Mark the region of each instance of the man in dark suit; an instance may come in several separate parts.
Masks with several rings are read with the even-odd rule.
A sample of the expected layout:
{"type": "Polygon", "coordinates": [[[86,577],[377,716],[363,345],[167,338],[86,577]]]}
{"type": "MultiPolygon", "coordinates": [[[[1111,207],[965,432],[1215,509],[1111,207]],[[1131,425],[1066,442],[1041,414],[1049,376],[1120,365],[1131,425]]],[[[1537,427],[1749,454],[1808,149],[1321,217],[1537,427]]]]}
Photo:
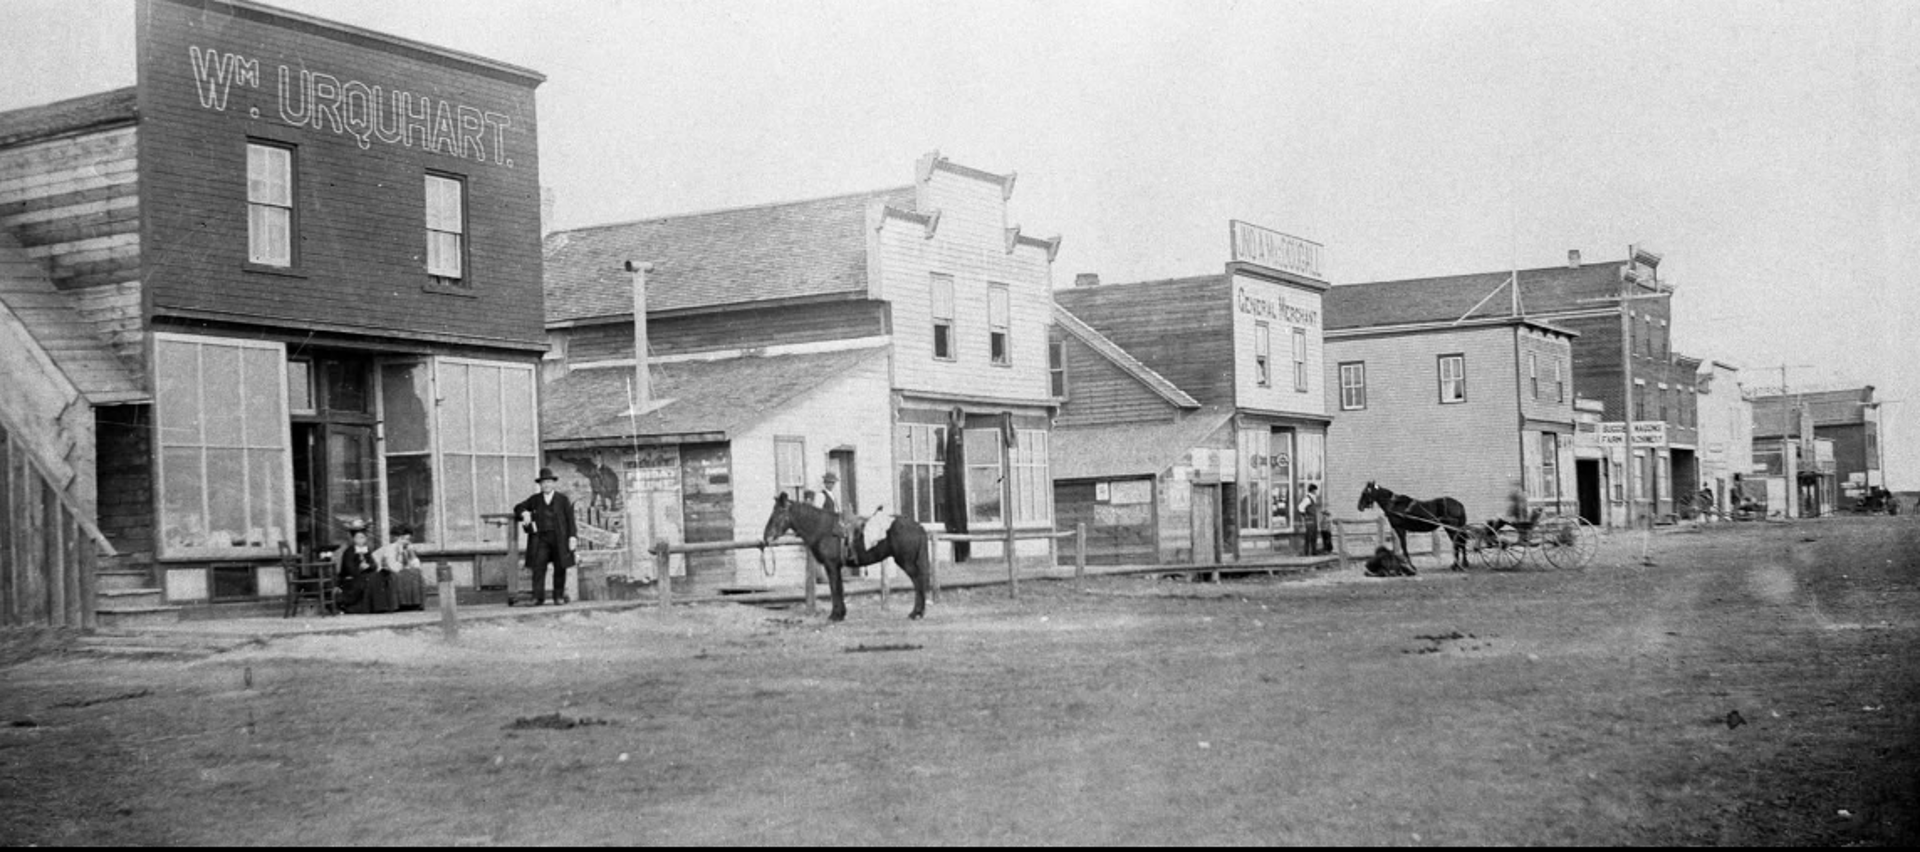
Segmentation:
{"type": "Polygon", "coordinates": [[[574,564],[574,553],[578,545],[576,522],[570,500],[565,494],[557,491],[557,478],[551,469],[542,467],[537,478],[540,491],[515,506],[513,511],[527,535],[526,566],[531,569],[536,606],[546,603],[545,590],[548,563],[553,565],[552,602],[557,605],[566,603],[566,570],[574,564]]]}

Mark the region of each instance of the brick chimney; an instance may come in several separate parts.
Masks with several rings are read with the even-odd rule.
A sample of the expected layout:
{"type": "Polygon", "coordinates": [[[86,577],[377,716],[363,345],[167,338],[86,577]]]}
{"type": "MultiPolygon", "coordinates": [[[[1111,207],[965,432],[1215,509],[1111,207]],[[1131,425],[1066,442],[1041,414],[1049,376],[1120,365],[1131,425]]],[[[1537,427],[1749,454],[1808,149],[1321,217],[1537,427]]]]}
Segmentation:
{"type": "Polygon", "coordinates": [[[1582,264],[1581,253],[1578,249],[1568,251],[1567,262],[1568,269],[1576,269],[1580,268],[1582,264]]]}
{"type": "Polygon", "coordinates": [[[1098,273],[1079,273],[1075,275],[1074,284],[1075,287],[1093,287],[1100,285],[1100,278],[1098,273]]]}

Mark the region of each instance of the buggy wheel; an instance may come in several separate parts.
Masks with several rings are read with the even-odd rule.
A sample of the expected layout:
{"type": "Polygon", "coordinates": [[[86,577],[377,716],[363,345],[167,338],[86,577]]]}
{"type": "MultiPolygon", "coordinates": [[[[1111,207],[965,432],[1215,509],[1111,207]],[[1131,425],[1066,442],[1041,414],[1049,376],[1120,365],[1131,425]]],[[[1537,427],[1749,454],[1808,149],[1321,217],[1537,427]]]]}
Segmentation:
{"type": "Polygon", "coordinates": [[[1488,524],[1473,524],[1468,527],[1468,550],[1476,563],[1487,569],[1502,570],[1514,568],[1521,562],[1523,555],[1519,531],[1511,526],[1494,527],[1488,524]]]}
{"type": "Polygon", "coordinates": [[[1548,561],[1556,567],[1561,569],[1584,568],[1591,560],[1598,548],[1598,533],[1591,524],[1578,517],[1555,516],[1538,521],[1534,529],[1535,541],[1541,546],[1548,561]]]}

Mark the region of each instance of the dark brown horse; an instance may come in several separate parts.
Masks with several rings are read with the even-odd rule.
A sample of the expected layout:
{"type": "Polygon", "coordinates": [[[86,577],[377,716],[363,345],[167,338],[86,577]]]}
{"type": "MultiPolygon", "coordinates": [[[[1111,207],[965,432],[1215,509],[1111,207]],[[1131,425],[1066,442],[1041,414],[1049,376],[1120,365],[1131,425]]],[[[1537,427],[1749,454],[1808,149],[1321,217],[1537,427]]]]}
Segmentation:
{"type": "Polygon", "coordinates": [[[864,533],[857,528],[851,545],[841,534],[841,521],[837,514],[797,501],[782,493],[775,498],[775,505],[763,532],[762,546],[790,530],[800,538],[814,558],[824,566],[828,578],[832,602],[829,620],[838,622],[845,618],[844,589],[841,567],[870,565],[891,557],[910,578],[915,588],[915,604],[908,617],[913,620],[923,618],[929,577],[926,552],[927,533],[921,525],[911,519],[894,516],[882,541],[869,548],[864,546],[864,533]]]}
{"type": "Polygon", "coordinates": [[[1406,538],[1408,532],[1430,532],[1444,528],[1453,545],[1454,559],[1451,568],[1457,571],[1465,571],[1467,547],[1466,513],[1462,504],[1451,496],[1420,501],[1398,494],[1369,481],[1361,493],[1357,509],[1362,512],[1376,505],[1382,509],[1398,540],[1401,555],[1408,554],[1406,538]]]}

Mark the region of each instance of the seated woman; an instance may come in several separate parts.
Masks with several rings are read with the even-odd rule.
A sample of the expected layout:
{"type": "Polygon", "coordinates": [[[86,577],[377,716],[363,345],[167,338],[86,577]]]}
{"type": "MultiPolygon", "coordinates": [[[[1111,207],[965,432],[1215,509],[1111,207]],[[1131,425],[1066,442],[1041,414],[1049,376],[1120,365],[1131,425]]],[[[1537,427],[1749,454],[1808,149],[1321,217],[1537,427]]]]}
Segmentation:
{"type": "Polygon", "coordinates": [[[412,548],[412,530],[408,524],[400,523],[390,529],[390,543],[375,552],[374,559],[382,574],[389,582],[389,608],[381,611],[424,609],[425,585],[419,557],[412,548]]]}
{"type": "Polygon", "coordinates": [[[339,588],[338,603],[341,613],[369,613],[371,577],[377,573],[377,566],[365,524],[356,524],[350,527],[351,542],[342,548],[335,559],[337,583],[339,588]]]}

